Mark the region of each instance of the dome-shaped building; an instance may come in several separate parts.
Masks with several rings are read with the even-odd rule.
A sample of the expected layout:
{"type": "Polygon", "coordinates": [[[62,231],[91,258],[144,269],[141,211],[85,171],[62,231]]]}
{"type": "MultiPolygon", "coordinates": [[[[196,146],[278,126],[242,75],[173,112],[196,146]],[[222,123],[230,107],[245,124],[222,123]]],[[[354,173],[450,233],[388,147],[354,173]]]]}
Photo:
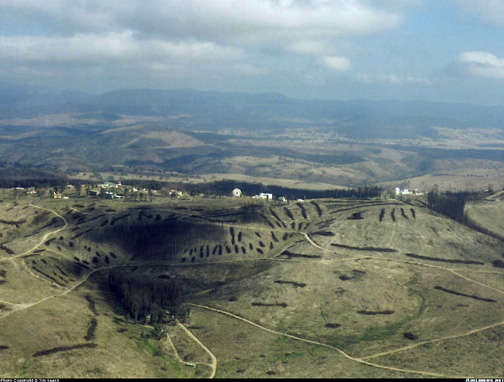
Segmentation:
{"type": "Polygon", "coordinates": [[[243,195],[242,196],[242,191],[240,189],[236,188],[232,191],[232,196],[235,197],[242,197],[243,195]]]}

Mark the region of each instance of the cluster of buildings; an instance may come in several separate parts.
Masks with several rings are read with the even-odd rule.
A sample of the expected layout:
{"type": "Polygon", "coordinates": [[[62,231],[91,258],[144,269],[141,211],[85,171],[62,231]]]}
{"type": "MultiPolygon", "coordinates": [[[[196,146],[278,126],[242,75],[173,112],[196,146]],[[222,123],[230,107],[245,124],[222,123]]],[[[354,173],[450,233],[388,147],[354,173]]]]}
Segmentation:
{"type": "Polygon", "coordinates": [[[407,195],[411,195],[420,196],[425,194],[423,193],[418,191],[418,189],[416,189],[413,191],[411,191],[407,188],[402,189],[402,191],[398,186],[397,188],[396,186],[395,191],[396,196],[407,195]]]}
{"type": "MultiPolygon", "coordinates": [[[[272,201],[273,199],[273,194],[269,193],[260,193],[260,194],[252,196],[253,199],[264,199],[268,201],[272,201]]],[[[232,196],[236,198],[243,197],[242,191],[240,189],[236,188],[231,192],[232,196]]],[[[283,196],[277,198],[281,202],[285,202],[289,201],[283,196]]],[[[304,200],[302,199],[298,199],[298,201],[302,202],[304,200]]]]}

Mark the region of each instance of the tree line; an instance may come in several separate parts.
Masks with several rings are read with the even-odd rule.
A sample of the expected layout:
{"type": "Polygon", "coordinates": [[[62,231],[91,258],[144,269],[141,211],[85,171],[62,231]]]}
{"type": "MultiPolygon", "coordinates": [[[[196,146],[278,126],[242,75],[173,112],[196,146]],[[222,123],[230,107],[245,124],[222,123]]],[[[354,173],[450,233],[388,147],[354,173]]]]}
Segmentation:
{"type": "Polygon", "coordinates": [[[223,180],[210,183],[196,184],[193,189],[193,193],[204,193],[208,195],[212,194],[217,195],[229,195],[234,188],[239,188],[245,196],[251,196],[263,193],[271,193],[275,196],[283,196],[290,200],[303,199],[334,198],[365,198],[380,197],[382,190],[379,186],[369,186],[347,189],[317,190],[303,189],[296,189],[273,185],[264,185],[260,183],[239,182],[231,180],[223,180]]]}
{"type": "Polygon", "coordinates": [[[125,311],[125,314],[133,319],[136,324],[139,321],[145,321],[149,315],[152,324],[162,323],[166,311],[179,320],[184,321],[189,317],[189,309],[187,305],[183,303],[183,286],[178,280],[174,279],[163,280],[162,283],[151,283],[142,281],[136,278],[130,277],[119,271],[115,270],[110,270],[108,278],[108,287],[117,297],[117,301],[125,311]]]}

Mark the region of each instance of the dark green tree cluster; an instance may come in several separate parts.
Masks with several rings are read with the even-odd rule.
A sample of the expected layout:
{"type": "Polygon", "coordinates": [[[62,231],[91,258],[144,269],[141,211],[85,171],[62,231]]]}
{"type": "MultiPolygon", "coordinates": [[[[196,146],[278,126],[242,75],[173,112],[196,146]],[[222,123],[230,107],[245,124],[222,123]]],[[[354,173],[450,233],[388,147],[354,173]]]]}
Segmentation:
{"type": "Polygon", "coordinates": [[[446,193],[429,192],[427,196],[427,202],[428,208],[461,223],[465,223],[466,219],[464,211],[466,201],[477,197],[478,193],[466,192],[444,192],[446,193]]]}
{"type": "Polygon", "coordinates": [[[242,191],[244,195],[251,196],[261,193],[271,193],[275,196],[283,196],[290,200],[303,199],[332,198],[347,198],[351,197],[360,198],[365,198],[380,197],[382,189],[377,186],[368,186],[349,189],[318,190],[300,189],[296,189],[279,186],[270,185],[266,186],[261,183],[256,183],[238,182],[230,180],[224,180],[215,182],[196,185],[198,190],[206,194],[225,195],[229,195],[234,188],[238,188],[242,191]]]}
{"type": "Polygon", "coordinates": [[[152,323],[162,323],[165,311],[169,311],[174,317],[185,322],[189,314],[189,308],[183,303],[183,289],[181,284],[175,279],[164,280],[161,284],[146,283],[134,278],[129,278],[122,273],[113,270],[109,273],[108,282],[109,289],[117,295],[117,301],[124,309],[127,314],[136,322],[145,320],[148,315],[150,315],[152,323]]]}

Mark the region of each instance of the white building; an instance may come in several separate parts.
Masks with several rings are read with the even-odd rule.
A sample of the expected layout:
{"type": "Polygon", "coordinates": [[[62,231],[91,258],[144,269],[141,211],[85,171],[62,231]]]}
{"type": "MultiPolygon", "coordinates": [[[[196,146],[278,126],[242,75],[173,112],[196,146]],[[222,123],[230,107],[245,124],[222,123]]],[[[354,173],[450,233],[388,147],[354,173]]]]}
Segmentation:
{"type": "Polygon", "coordinates": [[[418,191],[418,189],[415,189],[414,192],[411,191],[407,188],[406,188],[402,190],[398,187],[397,188],[396,186],[395,191],[396,196],[403,195],[423,195],[423,193],[418,191]]]}
{"type": "Polygon", "coordinates": [[[232,191],[232,196],[235,197],[242,197],[243,195],[242,196],[242,191],[240,189],[236,188],[232,191]]]}
{"type": "Polygon", "coordinates": [[[272,200],[273,198],[273,194],[269,193],[261,193],[258,195],[256,195],[252,198],[256,198],[272,200]]]}

